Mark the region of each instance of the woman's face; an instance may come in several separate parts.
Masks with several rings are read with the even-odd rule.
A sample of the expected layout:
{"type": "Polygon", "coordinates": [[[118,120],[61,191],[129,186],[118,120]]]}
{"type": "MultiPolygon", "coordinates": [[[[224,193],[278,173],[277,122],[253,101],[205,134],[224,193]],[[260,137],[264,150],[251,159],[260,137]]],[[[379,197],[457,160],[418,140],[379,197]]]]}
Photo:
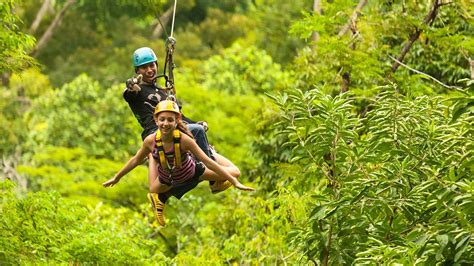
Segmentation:
{"type": "Polygon", "coordinates": [[[163,134],[168,134],[174,130],[177,126],[177,116],[175,113],[166,111],[159,113],[156,117],[156,121],[158,128],[161,132],[163,134]]]}

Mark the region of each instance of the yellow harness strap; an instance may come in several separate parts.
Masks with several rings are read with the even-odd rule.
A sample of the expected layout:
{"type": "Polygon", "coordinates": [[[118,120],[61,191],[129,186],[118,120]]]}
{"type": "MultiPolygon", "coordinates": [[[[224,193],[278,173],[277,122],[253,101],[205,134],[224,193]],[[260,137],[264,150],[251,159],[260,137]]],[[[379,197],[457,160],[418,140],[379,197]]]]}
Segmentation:
{"type": "MultiPolygon", "coordinates": [[[[180,140],[181,134],[179,130],[175,129],[173,133],[174,151],[174,167],[181,167],[182,165],[181,155],[180,150],[180,140]]],[[[163,144],[161,138],[161,132],[158,130],[156,133],[156,145],[158,152],[159,157],[161,166],[164,168],[166,167],[166,168],[170,169],[168,162],[165,155],[164,150],[163,144]]]]}
{"type": "Polygon", "coordinates": [[[181,167],[182,165],[181,155],[180,150],[180,140],[181,134],[179,130],[177,129],[175,129],[173,133],[174,138],[174,142],[175,160],[175,166],[181,167]]]}
{"type": "Polygon", "coordinates": [[[158,150],[159,160],[160,158],[160,163],[162,167],[167,167],[168,165],[165,157],[163,145],[161,139],[161,132],[158,130],[156,133],[156,145],[158,150]]]}

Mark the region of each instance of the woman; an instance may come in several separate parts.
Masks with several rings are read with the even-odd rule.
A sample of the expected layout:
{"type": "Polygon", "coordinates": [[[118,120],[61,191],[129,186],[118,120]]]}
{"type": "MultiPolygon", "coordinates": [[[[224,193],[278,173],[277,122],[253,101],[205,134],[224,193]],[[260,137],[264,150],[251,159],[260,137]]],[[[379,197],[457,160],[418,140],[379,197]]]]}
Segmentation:
{"type": "MultiPolygon", "coordinates": [[[[149,199],[153,202],[157,193],[163,193],[174,187],[178,187],[189,183],[201,180],[220,181],[228,180],[233,185],[239,189],[247,191],[253,191],[255,190],[240,183],[237,178],[240,174],[238,168],[222,156],[218,155],[216,159],[221,165],[210,159],[199,147],[181,121],[181,116],[178,105],[174,102],[169,100],[159,102],[155,110],[154,117],[158,127],[157,133],[149,135],[145,138],[141,148],[137,152],[113,178],[103,183],[103,187],[109,187],[119,182],[121,178],[141,163],[147,157],[149,153],[153,153],[153,160],[150,160],[150,169],[157,169],[157,174],[153,170],[149,177],[150,190],[149,199]]],[[[160,224],[164,225],[163,210],[159,205],[154,212],[160,224]]]]}

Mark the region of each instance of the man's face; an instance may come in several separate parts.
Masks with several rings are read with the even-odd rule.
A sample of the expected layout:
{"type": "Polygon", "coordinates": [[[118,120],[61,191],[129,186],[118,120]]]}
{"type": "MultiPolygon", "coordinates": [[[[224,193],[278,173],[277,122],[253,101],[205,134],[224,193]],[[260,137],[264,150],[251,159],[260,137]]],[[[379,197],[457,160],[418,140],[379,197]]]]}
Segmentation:
{"type": "Polygon", "coordinates": [[[143,76],[142,81],[149,84],[153,83],[153,82],[157,75],[157,67],[156,62],[150,62],[152,63],[145,64],[138,67],[136,72],[138,73],[136,74],[140,74],[143,76]]]}

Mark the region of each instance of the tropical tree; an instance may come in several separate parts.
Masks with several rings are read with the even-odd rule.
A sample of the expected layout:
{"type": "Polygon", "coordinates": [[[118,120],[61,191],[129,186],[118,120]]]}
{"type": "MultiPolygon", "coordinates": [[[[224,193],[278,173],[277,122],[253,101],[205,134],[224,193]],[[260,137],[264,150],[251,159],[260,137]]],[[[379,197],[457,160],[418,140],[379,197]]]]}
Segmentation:
{"type": "Polygon", "coordinates": [[[34,101],[29,113],[25,117],[25,121],[30,125],[25,147],[33,147],[40,149],[46,146],[79,147],[85,150],[91,155],[109,158],[125,158],[129,152],[137,149],[139,141],[138,126],[130,112],[126,102],[121,99],[122,87],[116,86],[106,90],[86,75],[81,75],[69,84],[65,84],[61,89],[51,90],[48,94],[34,101]]]}
{"type": "MultiPolygon", "coordinates": [[[[427,263],[472,263],[472,226],[474,203],[472,195],[472,132],[469,128],[473,118],[464,113],[456,122],[452,123],[452,108],[445,105],[440,97],[422,97],[412,98],[401,95],[392,88],[386,87],[365,118],[358,118],[353,104],[346,96],[330,97],[317,90],[305,92],[294,90],[273,98],[281,111],[281,119],[276,129],[290,140],[284,145],[291,153],[290,160],[292,169],[297,169],[286,185],[298,187],[304,193],[310,193],[312,201],[307,202],[308,214],[303,226],[299,226],[291,235],[293,245],[299,248],[308,260],[324,264],[369,263],[399,263],[406,264],[427,263]]],[[[277,168],[288,172],[287,166],[283,164],[277,168]]]]}

